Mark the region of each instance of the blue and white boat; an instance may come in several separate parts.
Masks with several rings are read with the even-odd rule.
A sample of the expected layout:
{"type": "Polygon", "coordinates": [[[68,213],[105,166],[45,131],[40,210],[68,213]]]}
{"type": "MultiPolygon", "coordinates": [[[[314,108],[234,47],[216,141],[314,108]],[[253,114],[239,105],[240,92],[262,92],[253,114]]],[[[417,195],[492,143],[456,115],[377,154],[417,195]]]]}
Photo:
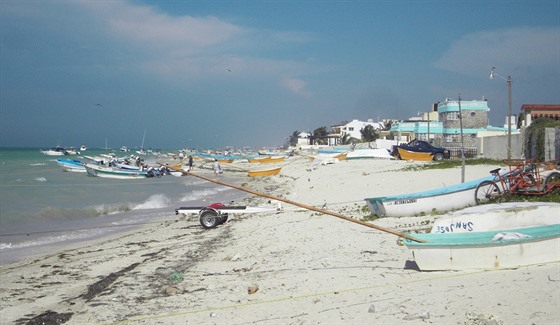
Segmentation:
{"type": "Polygon", "coordinates": [[[444,216],[438,217],[434,222],[431,233],[454,233],[491,231],[503,229],[506,224],[508,228],[523,228],[556,224],[560,224],[560,203],[550,202],[506,202],[500,203],[488,204],[470,207],[452,212],[444,216]]]}
{"type": "Polygon", "coordinates": [[[431,213],[437,211],[441,212],[473,206],[477,204],[475,196],[476,188],[482,181],[489,180],[493,180],[495,176],[486,177],[459,184],[420,192],[391,196],[368,198],[364,199],[366,202],[371,212],[379,217],[395,217],[412,216],[431,213]]]}
{"type": "Polygon", "coordinates": [[[86,173],[85,165],[83,161],[75,159],[64,159],[60,158],[62,159],[57,159],[57,164],[65,171],[86,173]]]}
{"type": "Polygon", "coordinates": [[[93,176],[97,177],[119,179],[136,179],[152,177],[148,171],[144,170],[129,170],[111,167],[104,166],[95,164],[88,163],[84,165],[89,176],[93,176]]]}
{"type": "Polygon", "coordinates": [[[487,270],[502,269],[556,262],[560,261],[560,224],[554,224],[541,226],[480,232],[452,233],[408,234],[413,237],[424,242],[415,241],[408,239],[404,239],[404,243],[412,253],[413,258],[420,270],[425,271],[450,270],[465,270],[476,269],[487,270]]]}

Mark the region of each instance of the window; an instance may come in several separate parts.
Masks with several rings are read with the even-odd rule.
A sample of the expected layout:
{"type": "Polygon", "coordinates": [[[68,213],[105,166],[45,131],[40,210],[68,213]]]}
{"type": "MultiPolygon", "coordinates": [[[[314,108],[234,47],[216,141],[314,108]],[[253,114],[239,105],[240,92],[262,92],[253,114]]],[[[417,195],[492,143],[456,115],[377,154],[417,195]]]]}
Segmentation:
{"type": "Polygon", "coordinates": [[[458,112],[448,112],[446,118],[448,120],[458,120],[459,118],[459,116],[458,112]]]}

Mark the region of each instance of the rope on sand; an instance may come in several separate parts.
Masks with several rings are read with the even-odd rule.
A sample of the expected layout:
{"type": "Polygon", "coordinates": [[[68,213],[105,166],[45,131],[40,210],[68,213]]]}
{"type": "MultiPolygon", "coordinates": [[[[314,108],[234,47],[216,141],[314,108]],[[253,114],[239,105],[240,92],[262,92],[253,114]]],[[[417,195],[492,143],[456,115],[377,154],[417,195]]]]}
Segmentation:
{"type": "Polygon", "coordinates": [[[373,224],[364,222],[360,220],[348,217],[336,212],[331,211],[304,204],[294,201],[260,192],[246,188],[222,182],[221,181],[197,174],[178,168],[170,168],[171,170],[182,172],[183,174],[193,176],[216,184],[225,186],[240,190],[251,194],[267,198],[303,208],[309,210],[333,216],[344,220],[362,225],[367,227],[372,228],[417,242],[427,242],[425,241],[391,229],[386,228],[373,224]]]}

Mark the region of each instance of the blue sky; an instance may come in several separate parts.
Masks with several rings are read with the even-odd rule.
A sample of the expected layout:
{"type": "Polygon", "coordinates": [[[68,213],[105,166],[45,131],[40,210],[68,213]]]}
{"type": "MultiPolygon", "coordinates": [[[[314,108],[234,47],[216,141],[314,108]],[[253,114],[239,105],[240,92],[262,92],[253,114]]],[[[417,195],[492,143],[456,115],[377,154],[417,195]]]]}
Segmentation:
{"type": "Polygon", "coordinates": [[[50,1],[2,0],[0,23],[0,146],[50,147],[55,145],[101,147],[139,147],[146,129],[145,148],[221,148],[227,146],[280,146],[293,131],[308,131],[354,119],[404,119],[430,109],[434,102],[460,96],[464,100],[488,98],[491,125],[503,125],[507,111],[507,83],[501,79],[488,80],[490,69],[494,65],[498,74],[513,79],[513,110],[517,113],[523,103],[560,104],[560,1],[552,1],[256,1],[50,1]]]}

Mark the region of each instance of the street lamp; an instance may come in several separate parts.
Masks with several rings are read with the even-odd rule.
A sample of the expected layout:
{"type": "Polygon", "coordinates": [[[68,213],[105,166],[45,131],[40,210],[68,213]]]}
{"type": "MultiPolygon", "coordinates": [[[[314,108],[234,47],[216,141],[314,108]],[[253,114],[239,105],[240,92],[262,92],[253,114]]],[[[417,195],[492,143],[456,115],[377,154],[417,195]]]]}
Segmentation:
{"type": "Polygon", "coordinates": [[[493,80],[495,76],[496,76],[502,79],[507,82],[508,86],[508,100],[509,104],[508,109],[508,144],[507,148],[508,152],[507,153],[508,159],[511,159],[512,148],[511,143],[511,129],[512,107],[512,79],[510,75],[506,78],[494,72],[495,67],[492,67],[489,78],[491,80],[493,80]]]}

